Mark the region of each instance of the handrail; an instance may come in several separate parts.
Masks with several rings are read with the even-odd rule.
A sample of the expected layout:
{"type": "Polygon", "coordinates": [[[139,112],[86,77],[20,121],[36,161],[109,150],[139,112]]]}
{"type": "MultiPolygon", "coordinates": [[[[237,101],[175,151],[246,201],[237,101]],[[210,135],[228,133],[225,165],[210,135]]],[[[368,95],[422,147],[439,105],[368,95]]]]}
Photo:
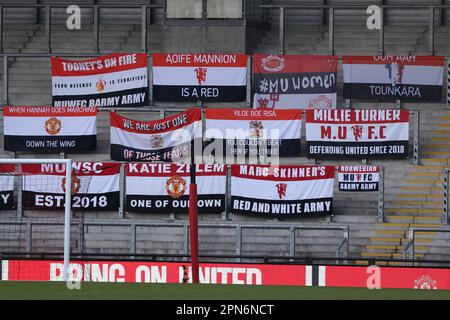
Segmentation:
{"type": "MultiPolygon", "coordinates": [[[[166,4],[129,4],[125,5],[115,4],[87,4],[81,3],[83,4],[74,4],[81,8],[108,8],[127,9],[131,8],[132,9],[136,8],[141,9],[142,7],[151,8],[166,8],[166,4]]],[[[48,8],[46,7],[55,8],[66,8],[71,4],[67,3],[62,3],[58,4],[58,3],[47,4],[17,3],[18,4],[6,3],[4,4],[0,3],[3,8],[48,8]]]]}
{"type": "MultiPolygon", "coordinates": [[[[370,5],[350,5],[352,4],[346,5],[285,5],[282,4],[278,5],[261,5],[258,7],[263,8],[278,9],[283,7],[289,9],[327,9],[331,8],[336,9],[367,9],[370,5]]],[[[375,5],[381,8],[394,9],[428,9],[433,8],[450,9],[450,5],[383,5],[374,3],[373,5],[375,5]]]]}
{"type": "MultiPolygon", "coordinates": [[[[280,256],[258,255],[208,255],[202,254],[198,257],[203,258],[202,263],[212,262],[213,263],[219,263],[217,259],[245,259],[262,260],[265,264],[269,263],[278,264],[282,263],[297,264],[306,264],[310,265],[323,262],[340,261],[348,261],[356,263],[349,265],[361,266],[361,264],[356,262],[365,261],[369,265],[373,265],[377,262],[407,262],[437,264],[446,264],[450,265],[450,260],[436,260],[430,259],[426,260],[406,259],[391,258],[393,259],[379,258],[345,257],[341,258],[321,256],[316,257],[306,256],[280,256]],[[207,258],[211,258],[208,262],[207,258]]],[[[190,254],[165,254],[157,253],[135,254],[112,253],[73,253],[71,257],[71,261],[86,260],[111,261],[111,257],[116,257],[115,260],[120,261],[136,261],[137,259],[143,261],[175,261],[166,259],[168,258],[181,258],[190,259],[190,254]]],[[[61,252],[36,252],[32,253],[16,252],[7,252],[1,254],[4,260],[10,259],[27,260],[40,259],[59,260],[63,253],[61,252]]],[[[185,262],[189,260],[182,260],[185,262]]]]}
{"type": "MultiPolygon", "coordinates": [[[[223,222],[207,221],[199,221],[199,226],[224,227],[234,228],[238,226],[249,229],[260,228],[281,229],[285,229],[291,227],[308,230],[326,230],[330,231],[337,230],[348,230],[348,225],[335,225],[335,226],[315,224],[301,223],[278,222],[274,226],[272,221],[264,223],[249,223],[244,221],[240,222],[231,222],[227,223],[223,222]]],[[[155,221],[131,220],[121,221],[110,220],[97,221],[88,221],[84,220],[83,223],[86,226],[127,226],[131,225],[144,226],[174,226],[181,227],[185,225],[189,225],[189,221],[173,221],[169,222],[155,221]]],[[[7,224],[17,225],[29,223],[39,225],[57,225],[63,223],[63,219],[59,222],[40,221],[39,219],[33,220],[20,219],[16,221],[10,220],[0,220],[0,225],[7,224]]],[[[75,225],[80,224],[77,222],[71,222],[75,225]]]]}
{"type": "MultiPolygon", "coordinates": [[[[0,53],[0,57],[21,58],[35,58],[60,57],[78,57],[82,58],[97,57],[106,55],[112,53],[116,53],[117,51],[113,52],[91,53],[66,53],[62,52],[52,53],[44,53],[46,52],[38,53],[0,53]]],[[[334,55],[341,61],[345,55],[352,55],[350,54],[346,54],[342,55],[334,55]]],[[[442,57],[450,62],[450,54],[442,57]]],[[[153,53],[147,53],[149,58],[153,53]]],[[[368,56],[378,56],[380,55],[374,54],[368,56]]],[[[214,53],[221,53],[220,51],[218,52],[211,52],[214,53]]],[[[198,54],[203,54],[199,52],[198,54]]],[[[253,55],[248,55],[251,56],[253,55]]]]}
{"type": "Polygon", "coordinates": [[[336,256],[338,259],[339,255],[339,254],[344,245],[348,242],[348,238],[344,238],[338,246],[336,250],[336,256]]]}
{"type": "Polygon", "coordinates": [[[439,232],[450,233],[450,228],[443,227],[439,228],[431,228],[409,227],[408,232],[408,242],[405,247],[403,255],[405,262],[407,258],[409,251],[411,251],[411,258],[409,262],[413,260],[413,262],[417,261],[415,259],[415,236],[416,232],[439,232]]]}
{"type": "MultiPolygon", "coordinates": [[[[275,9],[279,9],[279,53],[284,55],[285,51],[284,35],[285,23],[285,10],[292,9],[314,9],[329,10],[328,26],[329,42],[329,53],[333,56],[335,49],[335,37],[334,33],[335,23],[335,10],[344,9],[369,9],[369,5],[281,5],[260,5],[260,8],[270,10],[275,9]]],[[[428,38],[429,36],[428,47],[429,55],[435,55],[435,46],[434,42],[435,34],[434,26],[435,22],[435,9],[450,9],[450,5],[391,5],[373,4],[380,8],[380,17],[381,25],[378,29],[379,37],[379,54],[384,55],[385,50],[384,37],[385,39],[384,30],[385,25],[384,20],[384,15],[385,9],[415,10],[420,9],[427,9],[429,21],[428,22],[428,38]]],[[[325,13],[322,14],[325,21],[325,13]]]]}
{"type": "MultiPolygon", "coordinates": [[[[357,8],[366,9],[369,5],[351,5],[353,4],[345,5],[283,5],[267,4],[265,5],[259,5],[260,8],[278,8],[282,7],[286,8],[315,9],[331,8],[340,9],[348,9],[357,8]]],[[[81,8],[92,8],[96,7],[101,8],[140,8],[144,7],[151,8],[166,8],[166,4],[130,4],[124,5],[111,3],[93,4],[82,3],[77,5],[81,8]]],[[[44,8],[48,7],[57,8],[67,8],[68,3],[37,4],[30,3],[0,3],[0,6],[7,8],[44,8]]],[[[374,4],[381,8],[396,9],[417,9],[432,8],[445,9],[450,8],[450,5],[388,5],[374,4]]]]}
{"type": "Polygon", "coordinates": [[[449,197],[449,190],[450,186],[449,181],[450,168],[445,168],[443,173],[444,175],[443,196],[443,210],[442,221],[445,225],[449,223],[449,201],[448,203],[449,197]]]}

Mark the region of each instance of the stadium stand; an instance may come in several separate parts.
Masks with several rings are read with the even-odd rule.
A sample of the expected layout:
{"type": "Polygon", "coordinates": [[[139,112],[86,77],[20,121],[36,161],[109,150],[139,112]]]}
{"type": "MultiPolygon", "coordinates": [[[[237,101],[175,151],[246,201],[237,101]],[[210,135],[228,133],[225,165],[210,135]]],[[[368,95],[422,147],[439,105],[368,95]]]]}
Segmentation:
{"type": "MultiPolygon", "coordinates": [[[[384,195],[385,222],[380,222],[378,216],[378,193],[344,194],[335,189],[333,217],[325,218],[301,218],[282,221],[258,219],[234,215],[200,215],[200,254],[323,257],[345,256],[364,259],[402,259],[410,228],[442,227],[443,193],[443,170],[450,165],[450,112],[447,108],[447,101],[426,104],[404,103],[403,108],[420,111],[419,136],[420,166],[410,160],[371,161],[385,168],[384,195]],[[308,230],[314,226],[323,226],[325,230],[308,230]]],[[[95,40],[94,11],[83,8],[82,30],[70,31],[65,28],[65,11],[60,8],[52,9],[51,26],[51,54],[49,52],[46,8],[3,8],[3,58],[0,62],[0,87],[8,90],[0,90],[0,97],[6,105],[51,105],[51,73],[48,55],[69,55],[74,58],[113,52],[142,52],[142,17],[140,8],[100,8],[99,45],[97,52],[95,40]]],[[[260,5],[370,5],[377,1],[303,0],[246,1],[246,25],[233,21],[208,25],[204,35],[202,26],[194,23],[184,25],[165,19],[161,8],[152,9],[148,19],[146,48],[149,53],[155,52],[274,53],[279,53],[279,8],[263,9],[260,5]]],[[[146,215],[111,212],[84,213],[74,214],[76,226],[72,238],[74,251],[95,254],[121,253],[146,254],[187,254],[187,214],[173,215],[146,215]]],[[[385,9],[384,55],[425,55],[429,53],[429,9],[385,9]]],[[[329,13],[323,9],[286,9],[284,25],[284,54],[330,54],[329,13]]],[[[375,55],[380,53],[379,31],[368,30],[365,25],[367,16],[365,10],[344,8],[334,11],[334,54],[375,55]]],[[[30,221],[39,217],[39,212],[27,211],[20,220],[24,225],[16,228],[0,223],[0,251],[60,251],[63,241],[63,232],[49,235],[45,226],[33,226],[31,238],[22,236],[23,228],[30,228],[30,221]]],[[[418,232],[415,245],[416,259],[450,260],[450,235],[445,233],[418,232]]],[[[75,160],[109,160],[110,123],[108,110],[103,109],[98,115],[98,150],[92,153],[64,155],[75,160]]],[[[434,54],[450,56],[450,9],[435,9],[434,54]]],[[[173,113],[173,107],[182,108],[189,104],[157,103],[141,110],[121,111],[127,117],[147,120],[160,118],[162,109],[167,114],[173,113]]],[[[450,5],[450,1],[430,0],[415,1],[385,0],[384,5],[450,5]]],[[[394,108],[396,103],[366,103],[352,101],[353,108],[394,108]]],[[[338,72],[338,106],[344,108],[342,65],[340,61],[338,72]]],[[[35,154],[5,152],[0,140],[0,157],[33,158],[35,154]]],[[[128,0],[126,5],[164,4],[164,0],[128,0]]],[[[123,4],[118,0],[83,0],[77,4],[123,4]]],[[[311,164],[306,157],[283,159],[283,163],[311,164]]],[[[248,103],[206,104],[206,107],[245,107],[248,103]]],[[[16,212],[4,212],[1,220],[18,220],[16,212]]],[[[73,1],[40,0],[41,5],[65,4],[73,1]]],[[[328,165],[340,165],[343,161],[318,161],[328,165]]],[[[0,5],[17,4],[17,1],[0,0],[0,5]]],[[[345,164],[361,164],[356,161],[345,161],[345,164]]],[[[0,117],[0,129],[3,130],[3,117],[0,117]]],[[[42,158],[55,156],[41,153],[42,158]]],[[[387,262],[392,266],[400,262],[387,262]]],[[[415,129],[411,125],[411,137],[415,129]]]]}

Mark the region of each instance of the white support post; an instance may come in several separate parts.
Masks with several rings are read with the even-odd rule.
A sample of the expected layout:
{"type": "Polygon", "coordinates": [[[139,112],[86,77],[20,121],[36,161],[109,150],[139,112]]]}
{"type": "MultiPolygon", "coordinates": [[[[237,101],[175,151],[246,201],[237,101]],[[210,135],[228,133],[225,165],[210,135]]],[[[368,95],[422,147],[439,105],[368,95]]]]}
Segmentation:
{"type": "Polygon", "coordinates": [[[413,156],[412,163],[415,165],[420,165],[420,148],[419,150],[420,144],[420,140],[419,142],[420,136],[420,111],[416,110],[417,111],[410,111],[410,114],[412,114],[413,118],[414,137],[413,144],[413,156]]]}
{"type": "Polygon", "coordinates": [[[154,105],[153,88],[153,63],[152,54],[148,54],[148,59],[147,74],[149,75],[148,79],[149,93],[149,105],[152,106],[154,105]]]}
{"type": "Polygon", "coordinates": [[[222,220],[232,220],[230,219],[229,210],[230,206],[229,205],[230,192],[231,192],[230,188],[229,181],[231,181],[231,165],[228,165],[226,171],[226,183],[225,196],[224,211],[222,214],[222,220]]]}
{"type": "Polygon", "coordinates": [[[443,208],[442,223],[446,225],[448,224],[449,220],[448,218],[449,206],[448,200],[449,196],[449,177],[450,169],[446,168],[448,169],[444,169],[444,173],[443,198],[443,208]]]}
{"type": "Polygon", "coordinates": [[[450,61],[449,59],[445,60],[447,61],[447,108],[450,108],[450,61]]]}
{"type": "Polygon", "coordinates": [[[65,203],[65,208],[64,231],[64,280],[67,281],[69,280],[69,273],[70,251],[71,215],[71,188],[72,166],[72,161],[69,159],[67,159],[66,166],[65,203]]]}
{"type": "Polygon", "coordinates": [[[72,159],[9,159],[5,159],[0,159],[0,164],[64,164],[66,171],[65,179],[66,177],[65,190],[65,210],[64,233],[64,273],[63,271],[64,280],[67,281],[69,273],[70,247],[71,216],[71,189],[72,183],[71,179],[72,175],[72,159]]]}
{"type": "Polygon", "coordinates": [[[120,168],[119,183],[119,192],[120,196],[119,201],[119,210],[118,214],[119,218],[124,218],[124,216],[126,209],[125,207],[126,203],[125,199],[126,197],[126,189],[125,191],[126,185],[126,172],[125,165],[126,164],[122,163],[120,168]]]}
{"type": "Polygon", "coordinates": [[[384,187],[385,177],[385,168],[384,166],[380,166],[379,179],[379,183],[378,202],[378,222],[383,223],[385,219],[384,210],[384,191],[385,185],[384,187]]]}

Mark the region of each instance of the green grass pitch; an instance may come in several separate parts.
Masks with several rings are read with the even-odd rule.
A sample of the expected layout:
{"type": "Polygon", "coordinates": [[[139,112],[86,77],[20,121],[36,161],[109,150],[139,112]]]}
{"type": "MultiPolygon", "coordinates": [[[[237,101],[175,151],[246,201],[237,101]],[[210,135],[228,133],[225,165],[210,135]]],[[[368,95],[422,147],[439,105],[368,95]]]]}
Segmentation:
{"type": "Polygon", "coordinates": [[[273,286],[210,285],[174,284],[141,284],[119,283],[81,283],[81,290],[69,290],[64,282],[0,282],[0,299],[90,299],[135,299],[172,300],[306,300],[310,299],[319,300],[348,300],[413,300],[417,299],[450,300],[450,291],[432,290],[410,290],[392,289],[372,290],[357,288],[336,288],[273,286]]]}

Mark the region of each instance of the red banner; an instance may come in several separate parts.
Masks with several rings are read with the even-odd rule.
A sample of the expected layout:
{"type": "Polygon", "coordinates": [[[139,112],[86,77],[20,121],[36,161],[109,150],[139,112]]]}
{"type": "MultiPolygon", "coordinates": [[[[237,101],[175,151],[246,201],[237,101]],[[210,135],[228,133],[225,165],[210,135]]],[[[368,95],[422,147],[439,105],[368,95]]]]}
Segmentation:
{"type": "MultiPolygon", "coordinates": [[[[438,268],[375,267],[355,266],[322,266],[251,264],[240,264],[200,263],[200,282],[210,284],[278,285],[291,286],[353,287],[368,288],[430,289],[435,290],[450,290],[450,269],[438,268]]],[[[131,262],[115,261],[73,261],[70,266],[71,281],[157,283],[182,283],[184,278],[188,277],[190,283],[192,277],[190,263],[174,262],[143,262],[135,261],[131,262]]],[[[2,280],[19,281],[63,281],[63,261],[35,260],[3,260],[2,265],[2,280]]]]}
{"type": "Polygon", "coordinates": [[[450,290],[450,269],[428,268],[414,268],[392,267],[369,268],[367,267],[354,267],[330,266],[326,268],[326,286],[333,287],[375,287],[378,281],[381,288],[423,289],[431,289],[450,290]]]}
{"type": "MultiPolygon", "coordinates": [[[[189,282],[191,282],[191,269],[189,263],[158,262],[124,262],[102,261],[82,261],[71,263],[69,272],[71,276],[71,281],[116,282],[177,283],[182,283],[185,276],[183,266],[185,266],[189,282]]],[[[268,265],[246,264],[200,264],[200,283],[223,284],[274,285],[282,285],[305,286],[305,266],[295,265],[268,265]]],[[[62,261],[11,260],[2,262],[2,279],[13,281],[63,281],[63,265],[62,261]]]]}

